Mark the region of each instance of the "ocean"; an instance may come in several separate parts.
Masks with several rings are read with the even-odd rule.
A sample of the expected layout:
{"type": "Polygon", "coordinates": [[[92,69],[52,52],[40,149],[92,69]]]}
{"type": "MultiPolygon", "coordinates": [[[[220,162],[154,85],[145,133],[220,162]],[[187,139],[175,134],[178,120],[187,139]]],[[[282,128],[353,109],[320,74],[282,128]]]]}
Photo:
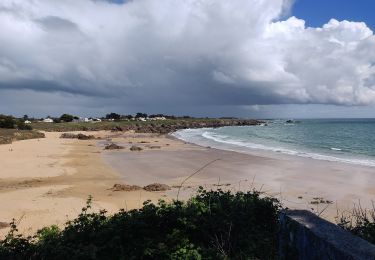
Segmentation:
{"type": "Polygon", "coordinates": [[[275,153],[312,158],[318,160],[333,161],[375,167],[375,119],[307,119],[303,120],[294,120],[288,123],[286,120],[265,120],[265,124],[257,126],[241,126],[216,128],[190,129],[180,130],[171,135],[182,140],[200,145],[216,148],[244,152],[269,151],[275,153]]]}

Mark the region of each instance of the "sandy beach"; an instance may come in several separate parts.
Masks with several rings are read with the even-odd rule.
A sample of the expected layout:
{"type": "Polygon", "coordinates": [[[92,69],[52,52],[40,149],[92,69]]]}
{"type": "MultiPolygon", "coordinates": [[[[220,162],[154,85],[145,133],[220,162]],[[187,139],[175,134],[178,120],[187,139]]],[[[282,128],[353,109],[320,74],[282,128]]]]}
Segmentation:
{"type": "MultiPolygon", "coordinates": [[[[122,208],[129,209],[141,207],[144,200],[150,199],[155,202],[159,199],[171,200],[177,197],[178,187],[189,175],[198,172],[185,182],[179,196],[184,199],[188,198],[201,186],[210,189],[222,188],[235,191],[256,189],[280,199],[284,206],[311,210],[334,222],[338,210],[350,210],[354,203],[360,203],[364,207],[370,207],[375,191],[374,168],[289,156],[258,154],[246,154],[203,147],[181,141],[164,135],[150,134],[116,133],[102,131],[89,133],[101,138],[100,140],[59,139],[61,133],[46,133],[45,139],[20,141],[12,144],[0,146],[1,169],[0,174],[0,222],[9,223],[14,217],[21,233],[32,234],[41,227],[54,224],[61,226],[68,220],[77,216],[89,195],[93,196],[93,210],[105,209],[112,213],[122,208]],[[114,191],[110,189],[116,184],[126,184],[144,186],[153,183],[168,184],[172,189],[166,192],[148,192],[142,189],[134,191],[114,191]],[[121,150],[105,151],[103,146],[113,142],[125,148],[121,150]],[[140,147],[142,151],[129,151],[132,145],[140,147]]],[[[7,228],[0,229],[1,235],[6,234],[7,228]]]]}

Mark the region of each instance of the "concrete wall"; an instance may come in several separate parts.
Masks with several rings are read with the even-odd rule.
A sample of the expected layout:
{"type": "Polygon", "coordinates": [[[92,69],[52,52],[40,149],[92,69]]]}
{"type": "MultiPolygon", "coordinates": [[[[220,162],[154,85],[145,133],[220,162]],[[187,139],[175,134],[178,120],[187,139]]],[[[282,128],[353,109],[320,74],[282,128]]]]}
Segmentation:
{"type": "Polygon", "coordinates": [[[362,239],[351,234],[336,225],[322,219],[309,211],[301,210],[285,211],[280,215],[281,221],[280,244],[280,259],[301,259],[305,260],[314,259],[375,259],[375,246],[362,239]]]}

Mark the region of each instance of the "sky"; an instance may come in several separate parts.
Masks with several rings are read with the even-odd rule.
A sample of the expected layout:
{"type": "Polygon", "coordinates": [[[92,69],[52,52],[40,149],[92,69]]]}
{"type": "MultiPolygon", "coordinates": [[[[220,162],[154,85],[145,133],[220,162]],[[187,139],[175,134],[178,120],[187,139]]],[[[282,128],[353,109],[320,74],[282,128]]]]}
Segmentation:
{"type": "Polygon", "coordinates": [[[374,14],[375,6],[375,1],[369,0],[296,0],[293,6],[292,10],[292,14],[300,18],[305,20],[307,26],[315,27],[319,27],[323,25],[327,22],[332,18],[339,20],[345,20],[361,22],[365,22],[367,26],[374,30],[375,28],[375,18],[374,14]]]}
{"type": "Polygon", "coordinates": [[[375,37],[373,32],[375,23],[371,10],[375,10],[375,1],[369,0],[190,0],[134,0],[130,1],[78,0],[1,0],[0,5],[0,113],[41,117],[69,113],[80,116],[99,116],[111,112],[126,114],[138,112],[201,116],[231,116],[265,118],[375,117],[375,37]]]}

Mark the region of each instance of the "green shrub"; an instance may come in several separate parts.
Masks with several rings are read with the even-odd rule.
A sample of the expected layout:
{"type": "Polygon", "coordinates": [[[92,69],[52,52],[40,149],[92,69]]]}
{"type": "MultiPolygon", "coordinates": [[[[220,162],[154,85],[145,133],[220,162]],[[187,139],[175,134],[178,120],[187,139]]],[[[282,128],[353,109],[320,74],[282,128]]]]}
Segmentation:
{"type": "Polygon", "coordinates": [[[14,230],[9,233],[6,239],[0,242],[0,258],[5,258],[11,256],[15,259],[272,259],[276,257],[277,246],[278,216],[279,204],[277,200],[270,198],[262,198],[260,192],[235,193],[220,191],[207,191],[200,189],[195,197],[186,202],[176,201],[169,203],[162,201],[155,205],[147,201],[141,209],[128,211],[122,210],[112,216],[106,216],[106,212],[90,213],[91,197],[78,217],[67,223],[64,229],[60,230],[56,227],[52,227],[41,230],[32,238],[25,238],[16,235],[14,230]]]}
{"type": "Polygon", "coordinates": [[[60,121],[67,122],[72,122],[74,120],[74,116],[72,115],[67,114],[63,114],[62,116],[61,114],[60,121]]]}
{"type": "Polygon", "coordinates": [[[362,238],[370,242],[371,243],[375,244],[375,209],[364,209],[360,206],[355,206],[351,212],[347,212],[342,214],[338,219],[338,225],[343,228],[349,231],[353,234],[362,238]]]}
{"type": "Polygon", "coordinates": [[[0,128],[5,128],[10,129],[14,128],[15,122],[14,118],[10,116],[1,115],[0,113],[0,128]]]}
{"type": "Polygon", "coordinates": [[[16,124],[18,129],[21,130],[32,130],[32,127],[29,125],[24,123],[24,121],[17,121],[17,122],[16,124]]]}

